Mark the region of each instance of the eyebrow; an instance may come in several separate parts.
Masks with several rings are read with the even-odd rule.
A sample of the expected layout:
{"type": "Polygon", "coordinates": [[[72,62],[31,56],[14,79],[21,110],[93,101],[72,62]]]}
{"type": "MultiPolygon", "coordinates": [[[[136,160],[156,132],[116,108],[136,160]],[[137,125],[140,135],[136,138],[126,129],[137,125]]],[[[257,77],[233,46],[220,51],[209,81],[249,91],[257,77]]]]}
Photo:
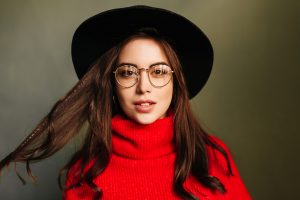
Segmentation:
{"type": "MultiPolygon", "coordinates": [[[[126,62],[123,62],[117,65],[117,67],[118,67],[126,65],[127,65],[133,66],[137,68],[139,67],[135,64],[126,62]]],[[[170,66],[165,62],[156,62],[152,64],[149,66],[149,68],[155,65],[161,65],[159,64],[170,66]]]]}

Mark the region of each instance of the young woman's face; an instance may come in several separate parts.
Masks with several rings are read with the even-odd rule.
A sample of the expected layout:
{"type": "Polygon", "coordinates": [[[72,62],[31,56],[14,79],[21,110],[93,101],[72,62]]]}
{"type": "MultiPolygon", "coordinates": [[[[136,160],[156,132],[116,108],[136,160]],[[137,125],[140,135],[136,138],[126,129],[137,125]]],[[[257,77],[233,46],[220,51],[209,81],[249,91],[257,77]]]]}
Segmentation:
{"type": "MultiPolygon", "coordinates": [[[[158,119],[165,117],[168,109],[171,103],[173,91],[173,77],[164,87],[154,87],[150,82],[148,76],[147,71],[143,70],[139,70],[140,75],[137,83],[131,87],[124,87],[117,83],[116,84],[116,92],[121,108],[128,117],[141,124],[148,124],[152,123],[158,119]]],[[[156,63],[164,63],[169,65],[168,60],[161,46],[155,41],[151,39],[141,38],[136,38],[131,40],[121,49],[118,61],[118,65],[126,63],[141,69],[142,68],[149,69],[149,67],[156,63]]]]}

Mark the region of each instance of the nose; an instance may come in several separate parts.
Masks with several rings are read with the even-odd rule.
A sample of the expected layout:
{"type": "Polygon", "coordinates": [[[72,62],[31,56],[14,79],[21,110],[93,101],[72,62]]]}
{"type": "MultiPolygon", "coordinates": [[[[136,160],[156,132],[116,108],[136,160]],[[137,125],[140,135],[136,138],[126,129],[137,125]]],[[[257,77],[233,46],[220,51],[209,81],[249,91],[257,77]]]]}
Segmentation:
{"type": "Polygon", "coordinates": [[[139,77],[139,78],[136,89],[137,93],[142,94],[146,93],[150,93],[152,90],[152,86],[148,77],[147,71],[145,70],[140,70],[139,77]]]}

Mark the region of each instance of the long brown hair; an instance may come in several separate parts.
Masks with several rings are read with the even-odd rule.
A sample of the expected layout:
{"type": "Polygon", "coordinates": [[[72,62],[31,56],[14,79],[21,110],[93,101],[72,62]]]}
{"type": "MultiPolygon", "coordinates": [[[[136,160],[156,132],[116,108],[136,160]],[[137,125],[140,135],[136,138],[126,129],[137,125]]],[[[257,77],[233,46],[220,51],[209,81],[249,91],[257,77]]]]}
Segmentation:
{"type": "MultiPolygon", "coordinates": [[[[181,197],[185,199],[198,199],[194,195],[184,189],[183,184],[190,174],[194,175],[199,182],[213,190],[218,190],[221,192],[227,192],[223,184],[215,177],[209,175],[208,168],[208,159],[206,147],[208,145],[221,152],[227,160],[228,170],[228,174],[232,175],[231,169],[227,155],[224,149],[211,140],[208,135],[200,126],[192,112],[189,100],[189,95],[187,91],[179,60],[174,50],[168,42],[158,34],[156,30],[146,28],[138,32],[119,44],[113,47],[104,54],[95,62],[91,66],[89,70],[84,76],[68,93],[55,104],[49,113],[40,122],[37,126],[17,148],[0,162],[0,171],[12,162],[25,162],[27,171],[29,176],[35,179],[30,170],[30,162],[44,159],[52,155],[58,151],[80,132],[86,124],[85,137],[81,149],[75,152],[67,164],[60,170],[58,180],[60,188],[66,190],[72,188],[78,187],[84,182],[95,191],[94,199],[99,199],[102,195],[102,190],[97,185],[93,183],[93,179],[100,174],[108,165],[111,154],[111,120],[114,114],[119,110],[113,100],[115,82],[112,73],[117,63],[118,56],[121,49],[124,45],[132,39],[138,37],[144,37],[153,39],[159,43],[165,52],[170,64],[174,71],[174,91],[171,106],[175,114],[174,119],[174,128],[176,152],[176,158],[174,180],[174,191],[181,197]],[[80,167],[77,172],[80,176],[79,180],[74,184],[66,187],[62,179],[65,174],[77,161],[80,161],[80,167]],[[84,169],[91,160],[95,161],[85,173],[84,169]]],[[[15,171],[24,184],[24,179],[15,171]]]]}

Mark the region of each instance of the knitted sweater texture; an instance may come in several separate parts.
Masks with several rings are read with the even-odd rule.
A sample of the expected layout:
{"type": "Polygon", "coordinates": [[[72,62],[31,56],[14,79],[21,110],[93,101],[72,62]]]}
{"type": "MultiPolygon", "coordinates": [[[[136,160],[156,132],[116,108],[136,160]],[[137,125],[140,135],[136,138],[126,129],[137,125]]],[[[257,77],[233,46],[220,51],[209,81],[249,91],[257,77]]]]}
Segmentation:
{"type": "MultiPolygon", "coordinates": [[[[94,183],[103,190],[103,194],[102,199],[107,200],[131,199],[134,200],[158,200],[181,199],[173,190],[173,182],[175,171],[175,160],[176,156],[174,143],[173,124],[173,115],[170,115],[151,124],[147,125],[138,124],[117,114],[112,120],[112,128],[113,132],[112,139],[112,153],[109,164],[101,174],[94,179],[94,183]]],[[[184,184],[184,188],[193,194],[201,200],[249,200],[251,198],[241,179],[237,169],[227,148],[224,143],[215,137],[211,136],[214,141],[223,147],[228,154],[233,173],[233,176],[228,176],[226,160],[220,152],[207,146],[209,161],[209,173],[218,178],[224,185],[227,191],[224,195],[217,191],[213,191],[199,183],[191,174],[184,184]]],[[[63,198],[67,200],[88,200],[93,199],[94,192],[85,183],[82,186],[68,190],[63,194],[63,198]]],[[[79,161],[68,172],[66,185],[69,185],[78,180],[75,175],[79,168],[79,161]]],[[[85,168],[88,169],[92,162],[85,168]]]]}

